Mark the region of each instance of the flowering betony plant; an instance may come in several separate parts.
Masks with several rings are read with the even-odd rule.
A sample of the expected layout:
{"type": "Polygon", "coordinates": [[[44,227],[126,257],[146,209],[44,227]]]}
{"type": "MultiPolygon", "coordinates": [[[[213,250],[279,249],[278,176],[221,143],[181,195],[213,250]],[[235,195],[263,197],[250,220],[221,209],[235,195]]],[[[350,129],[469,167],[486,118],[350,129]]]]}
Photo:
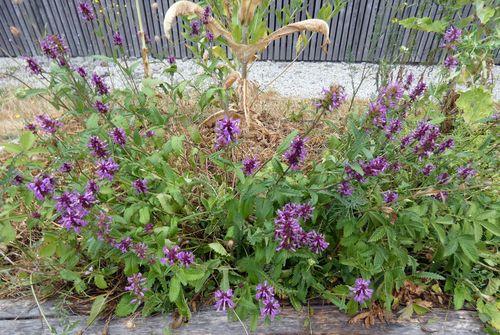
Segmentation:
{"type": "MultiPolygon", "coordinates": [[[[436,106],[437,86],[410,74],[390,77],[360,114],[350,113],[341,132],[324,123],[333,134],[318,145],[317,125],[342,110],[349,96],[341,86],[331,85],[308,109],[315,120],[307,131],[290,133],[278,146],[268,148],[272,154],[251,151],[250,135],[235,117],[224,116],[200,136],[199,115],[181,115],[180,105],[188,105],[180,87],[152,77],[136,86],[129,67],[123,70],[131,85],[115,91],[105,76],[72,64],[62,36],[50,35],[42,43],[43,53],[54,62],[50,69],[41,68],[35,60],[26,60],[33,77],[52,79],[53,85],[27,93],[42,94],[61,110],[61,116],[40,115],[27,126],[18,143],[5,146],[8,154],[1,171],[0,236],[7,246],[14,245],[16,258],[29,238],[30,250],[23,251],[34,260],[33,282],[57,283],[57,288],[87,295],[108,291],[117,316],[125,316],[141,310],[144,315],[175,310],[186,320],[195,301],[210,304],[233,319],[251,319],[253,325],[278,319],[287,300],[297,308],[320,296],[351,315],[363,308],[383,306],[388,310],[398,310],[402,302],[406,287],[418,286],[418,291],[451,296],[455,308],[461,308],[465,301],[487,310],[495,279],[498,202],[491,181],[497,177],[492,120],[484,120],[470,127],[463,120],[448,129],[436,106]],[[158,84],[171,102],[165,110],[158,84]]],[[[207,6],[190,28],[194,38],[215,43],[219,37],[208,38],[206,28],[213,20],[211,8],[207,6]]],[[[453,29],[444,38],[446,52],[459,52],[468,34],[453,29]]],[[[80,2],[82,20],[96,20],[101,13],[80,2]]],[[[169,71],[176,67],[175,58],[168,58],[169,71]]],[[[124,42],[111,35],[116,47],[124,42]]]]}

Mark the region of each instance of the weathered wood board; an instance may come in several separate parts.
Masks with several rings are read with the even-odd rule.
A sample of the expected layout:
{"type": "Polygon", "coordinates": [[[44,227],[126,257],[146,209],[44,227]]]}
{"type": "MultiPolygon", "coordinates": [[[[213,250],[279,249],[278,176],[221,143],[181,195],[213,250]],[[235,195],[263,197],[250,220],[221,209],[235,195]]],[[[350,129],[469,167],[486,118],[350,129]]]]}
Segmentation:
{"type": "MultiPolygon", "coordinates": [[[[382,334],[386,335],[403,334],[412,335],[416,334],[457,335],[484,334],[481,323],[474,312],[466,311],[451,311],[436,309],[424,316],[407,321],[400,321],[396,320],[392,323],[380,323],[368,329],[360,324],[352,325],[347,322],[349,318],[333,306],[312,306],[313,313],[308,320],[306,311],[297,312],[290,308],[284,308],[280,318],[269,325],[260,324],[255,334],[357,334],[361,335],[370,334],[382,334]]],[[[171,334],[202,335],[215,334],[219,335],[228,334],[246,334],[240,322],[230,322],[225,314],[206,309],[193,314],[191,321],[178,329],[169,329],[169,325],[172,321],[172,317],[168,315],[145,318],[115,318],[106,326],[106,321],[98,320],[86,330],[86,316],[69,315],[63,316],[54,303],[49,302],[41,304],[47,321],[55,328],[58,334],[107,334],[111,335],[124,334],[171,334]]],[[[51,334],[42,317],[34,301],[24,300],[18,301],[0,300],[0,334],[51,334]]]]}

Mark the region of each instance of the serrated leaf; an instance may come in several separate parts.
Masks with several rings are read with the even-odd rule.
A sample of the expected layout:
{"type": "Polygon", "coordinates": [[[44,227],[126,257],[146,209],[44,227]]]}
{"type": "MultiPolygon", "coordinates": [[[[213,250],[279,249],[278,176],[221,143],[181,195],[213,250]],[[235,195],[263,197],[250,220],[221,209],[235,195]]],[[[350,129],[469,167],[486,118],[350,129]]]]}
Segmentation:
{"type": "Polygon", "coordinates": [[[386,232],[385,229],[385,227],[381,226],[383,227],[379,227],[374,231],[369,240],[369,242],[374,242],[378,241],[383,238],[386,232]]]}
{"type": "Polygon", "coordinates": [[[427,272],[418,272],[413,275],[414,277],[421,278],[437,280],[443,280],[447,279],[437,273],[427,272]]]}
{"type": "Polygon", "coordinates": [[[181,288],[181,284],[179,278],[178,280],[177,276],[175,276],[170,280],[169,295],[169,299],[171,302],[175,302],[178,298],[180,293],[181,288]]]}
{"type": "Polygon", "coordinates": [[[226,250],[223,245],[218,242],[214,242],[209,244],[209,247],[217,253],[223,256],[230,256],[226,250]]]}

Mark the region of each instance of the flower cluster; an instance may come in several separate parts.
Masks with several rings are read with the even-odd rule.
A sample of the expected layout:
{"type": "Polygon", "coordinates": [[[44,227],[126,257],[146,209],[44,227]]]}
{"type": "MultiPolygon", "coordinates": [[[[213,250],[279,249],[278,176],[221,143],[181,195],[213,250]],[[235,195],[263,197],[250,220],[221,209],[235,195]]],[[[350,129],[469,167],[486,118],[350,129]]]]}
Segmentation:
{"type": "Polygon", "coordinates": [[[112,36],[113,44],[116,46],[123,46],[124,40],[123,42],[123,37],[121,35],[118,31],[115,31],[112,36]]]}
{"type": "Polygon", "coordinates": [[[233,295],[233,291],[232,289],[228,289],[227,291],[218,290],[214,292],[215,302],[216,300],[214,307],[215,307],[217,311],[225,311],[226,309],[227,308],[232,309],[236,306],[235,305],[232,299],[233,295]]]}
{"type": "Polygon", "coordinates": [[[78,4],[78,10],[80,14],[82,19],[86,21],[91,21],[95,18],[95,14],[91,3],[88,1],[83,1],[78,4]]]}
{"type": "Polygon", "coordinates": [[[73,167],[71,163],[65,162],[60,166],[59,171],[63,173],[68,173],[72,171],[73,167]]]}
{"type": "MultiPolygon", "coordinates": [[[[462,35],[462,31],[454,26],[450,26],[446,31],[443,37],[443,40],[440,47],[446,49],[450,51],[454,51],[457,49],[457,45],[462,35]]],[[[443,64],[448,70],[452,70],[456,68],[459,63],[457,58],[450,54],[446,56],[443,64]]]]}
{"type": "Polygon", "coordinates": [[[38,62],[32,57],[26,57],[25,59],[27,68],[31,71],[30,72],[36,75],[38,75],[42,73],[42,69],[38,62]]]}
{"type": "Polygon", "coordinates": [[[469,165],[459,167],[457,170],[457,173],[459,177],[465,180],[469,179],[473,177],[477,174],[477,171],[475,170],[468,164],[469,165]]]}
{"type": "Polygon", "coordinates": [[[389,204],[394,202],[397,201],[398,197],[398,193],[394,191],[390,190],[383,192],[382,195],[385,203],[389,204]]]}
{"type": "Polygon", "coordinates": [[[145,286],[146,282],[146,278],[143,278],[143,277],[142,273],[137,273],[127,278],[128,284],[129,285],[125,287],[125,290],[132,293],[134,297],[130,302],[134,304],[139,302],[143,300],[144,296],[144,293],[148,290],[145,286]]]}
{"type": "Polygon", "coordinates": [[[148,189],[147,184],[148,183],[147,179],[136,179],[132,184],[132,185],[138,194],[143,194],[147,193],[148,189]]]}
{"type": "Polygon", "coordinates": [[[212,11],[210,6],[206,6],[208,7],[205,7],[202,14],[201,21],[204,25],[208,24],[211,21],[212,17],[212,11]]]}
{"type": "Polygon", "coordinates": [[[85,68],[81,67],[77,67],[75,70],[75,71],[80,77],[85,78],[87,77],[87,70],[86,72],[85,68]]]}
{"type": "Polygon", "coordinates": [[[125,130],[117,127],[117,128],[112,129],[109,133],[109,135],[112,139],[114,143],[122,147],[124,147],[126,143],[127,140],[125,130]]]}
{"type": "Polygon", "coordinates": [[[361,303],[365,301],[370,299],[373,293],[373,289],[369,289],[370,281],[371,280],[366,280],[362,278],[358,278],[355,282],[354,286],[350,288],[351,293],[353,294],[353,298],[356,302],[361,303]]]}
{"type": "Polygon", "coordinates": [[[66,61],[65,57],[68,50],[68,48],[65,42],[60,35],[49,35],[40,41],[40,45],[43,52],[46,56],[58,62],[60,66],[66,65],[66,61]]]}
{"type": "Polygon", "coordinates": [[[99,178],[102,179],[107,179],[111,181],[113,179],[114,175],[119,169],[119,165],[110,157],[110,158],[100,160],[98,163],[97,168],[97,173],[99,178]]]}
{"type": "Polygon", "coordinates": [[[337,109],[346,101],[347,97],[345,93],[344,87],[339,85],[333,85],[328,88],[323,88],[322,93],[323,97],[313,104],[318,108],[322,108],[331,112],[337,109]]]}
{"type": "Polygon", "coordinates": [[[99,95],[105,95],[109,94],[109,89],[104,80],[102,77],[95,73],[93,73],[91,80],[96,90],[99,95]]]}
{"type": "Polygon", "coordinates": [[[91,136],[87,145],[90,150],[92,155],[99,158],[104,158],[108,156],[107,145],[106,143],[97,136],[91,136]]]}
{"type": "Polygon", "coordinates": [[[55,178],[49,175],[44,175],[42,176],[38,176],[34,178],[32,182],[27,185],[27,186],[34,194],[37,199],[43,201],[45,197],[53,193],[55,188],[55,178]]]}
{"type": "Polygon", "coordinates": [[[288,150],[283,154],[283,158],[292,170],[299,170],[300,166],[305,160],[307,156],[307,149],[304,144],[307,142],[307,138],[303,138],[297,135],[292,141],[288,150]]]}
{"type": "Polygon", "coordinates": [[[227,116],[217,121],[215,129],[216,135],[216,143],[215,147],[217,149],[228,146],[231,142],[236,142],[238,137],[241,133],[240,126],[239,128],[240,123],[240,119],[234,119],[227,116]]]}
{"type": "Polygon", "coordinates": [[[165,246],[163,249],[164,257],[159,260],[163,264],[168,264],[172,266],[177,262],[179,262],[179,265],[187,268],[194,263],[195,258],[193,253],[189,251],[181,251],[178,245],[171,248],[165,246]]]}
{"type": "Polygon", "coordinates": [[[377,176],[381,173],[382,173],[389,167],[389,163],[388,162],[383,156],[380,156],[373,159],[368,162],[363,162],[365,161],[360,162],[360,165],[363,170],[364,174],[365,177],[376,176],[377,176]]]}
{"type": "Polygon", "coordinates": [[[323,251],[328,247],[329,243],[325,241],[324,236],[318,233],[314,230],[306,233],[301,226],[299,221],[301,218],[304,222],[312,217],[313,207],[308,204],[300,204],[288,203],[281,209],[277,211],[277,215],[275,219],[275,239],[280,243],[276,249],[278,251],[283,249],[287,250],[294,251],[302,247],[309,247],[312,252],[319,253],[323,251]]]}
{"type": "Polygon", "coordinates": [[[259,168],[260,164],[259,160],[254,157],[248,157],[244,159],[242,163],[243,165],[242,170],[245,175],[248,176],[252,175],[255,171],[259,168]]]}
{"type": "Polygon", "coordinates": [[[266,318],[268,316],[271,321],[281,312],[279,301],[275,298],[274,293],[274,288],[265,281],[264,282],[256,286],[256,296],[255,294],[256,299],[262,302],[262,306],[260,310],[260,314],[262,318],[266,318]]]}
{"type": "Polygon", "coordinates": [[[414,147],[414,153],[418,155],[419,159],[430,157],[434,153],[439,153],[443,152],[447,149],[453,147],[453,139],[448,139],[440,144],[437,143],[437,140],[441,133],[438,127],[426,121],[421,121],[413,132],[406,136],[401,139],[401,147],[404,148],[413,144],[416,143],[414,147]]]}
{"type": "Polygon", "coordinates": [[[94,107],[99,113],[104,114],[108,113],[109,111],[109,105],[104,103],[101,101],[97,100],[94,105],[94,107]]]}
{"type": "Polygon", "coordinates": [[[201,28],[201,22],[198,20],[193,20],[192,22],[191,20],[190,27],[191,28],[190,35],[193,36],[197,36],[200,34],[201,28]]]}
{"type": "Polygon", "coordinates": [[[345,197],[347,196],[351,196],[352,195],[354,190],[349,181],[344,180],[340,182],[338,186],[338,190],[339,194],[345,197]]]}
{"type": "Polygon", "coordinates": [[[63,125],[60,121],[51,118],[47,115],[38,115],[37,117],[36,115],[36,120],[40,128],[44,131],[48,133],[52,134],[56,132],[58,128],[62,127],[63,125]]]}

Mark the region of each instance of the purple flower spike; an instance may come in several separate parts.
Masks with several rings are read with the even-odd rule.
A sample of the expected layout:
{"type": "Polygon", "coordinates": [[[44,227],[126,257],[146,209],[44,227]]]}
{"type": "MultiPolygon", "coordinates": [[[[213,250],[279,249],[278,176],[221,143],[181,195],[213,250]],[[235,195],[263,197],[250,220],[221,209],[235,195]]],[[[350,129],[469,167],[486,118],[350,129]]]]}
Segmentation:
{"type": "Polygon", "coordinates": [[[163,264],[167,264],[167,263],[172,266],[178,258],[178,255],[180,251],[180,248],[177,246],[175,246],[170,249],[166,247],[163,248],[163,252],[165,256],[165,257],[160,259],[160,262],[163,264]]]}
{"type": "Polygon", "coordinates": [[[429,163],[424,166],[421,171],[425,176],[429,176],[430,175],[432,171],[434,171],[436,167],[432,164],[429,163]]]}
{"type": "Polygon", "coordinates": [[[233,119],[226,116],[222,119],[218,120],[216,124],[215,131],[217,136],[216,141],[216,146],[215,144],[216,149],[220,149],[220,148],[228,146],[231,142],[237,142],[237,138],[242,133],[239,127],[240,121],[239,119],[233,119]]]}
{"type": "Polygon", "coordinates": [[[114,247],[124,253],[128,252],[130,248],[132,245],[132,239],[129,237],[124,237],[120,242],[116,243],[115,243],[114,247]]]}
{"type": "Polygon", "coordinates": [[[123,46],[124,41],[123,40],[123,36],[122,38],[121,34],[117,31],[113,33],[113,44],[116,46],[123,46]]]}
{"type": "Polygon", "coordinates": [[[344,180],[344,181],[341,182],[338,187],[338,191],[340,194],[341,195],[345,197],[350,196],[352,195],[354,190],[349,181],[344,180]]]}
{"type": "Polygon", "coordinates": [[[390,120],[388,124],[387,123],[384,129],[384,130],[388,139],[393,140],[395,135],[399,133],[402,129],[402,121],[398,119],[392,119],[394,120],[390,120]]]}
{"type": "Polygon", "coordinates": [[[53,194],[55,187],[55,179],[51,176],[45,175],[43,176],[39,176],[34,178],[33,182],[29,183],[27,186],[34,194],[37,199],[43,201],[47,195],[53,194]]]}
{"type": "Polygon", "coordinates": [[[71,172],[73,168],[72,164],[68,163],[69,162],[65,162],[60,166],[59,171],[63,173],[67,173],[71,172]]]}
{"type": "Polygon", "coordinates": [[[119,165],[112,159],[114,158],[107,158],[109,159],[104,159],[99,161],[98,163],[97,170],[98,177],[101,179],[107,179],[111,181],[113,178],[115,173],[119,170],[119,165]]]}
{"type": "Polygon", "coordinates": [[[194,263],[195,258],[193,253],[189,251],[181,251],[177,254],[177,258],[180,263],[180,265],[185,267],[187,268],[192,264],[194,263]]]}
{"type": "Polygon", "coordinates": [[[443,37],[443,41],[441,45],[439,45],[443,48],[454,50],[456,49],[456,42],[461,38],[462,32],[460,29],[453,26],[450,26],[446,31],[443,37]]]}
{"type": "Polygon", "coordinates": [[[329,243],[325,241],[324,235],[320,234],[313,230],[307,233],[307,243],[312,252],[318,254],[325,250],[329,245],[329,243]]]}
{"type": "Polygon", "coordinates": [[[236,306],[235,305],[232,299],[233,295],[233,293],[232,289],[228,289],[227,291],[217,290],[214,294],[214,295],[216,302],[214,307],[215,307],[217,311],[225,311],[226,309],[227,308],[232,309],[236,306]]]}
{"type": "Polygon", "coordinates": [[[346,100],[347,98],[344,87],[337,85],[333,85],[328,88],[323,88],[322,92],[323,96],[321,99],[314,104],[318,108],[322,108],[331,112],[338,109],[346,100]]]}
{"type": "Polygon", "coordinates": [[[457,171],[459,177],[465,180],[469,179],[473,177],[477,174],[477,171],[472,168],[471,167],[469,163],[468,165],[464,166],[458,168],[457,171]]]}
{"type": "Polygon", "coordinates": [[[201,20],[202,23],[206,25],[207,24],[211,21],[212,15],[212,11],[210,6],[208,4],[208,6],[204,8],[203,13],[201,20]]]}
{"type": "Polygon", "coordinates": [[[109,134],[115,144],[119,145],[122,147],[124,147],[126,143],[127,140],[125,130],[121,128],[115,128],[109,132],[109,134]]]}
{"type": "Polygon", "coordinates": [[[385,203],[389,204],[394,202],[397,201],[398,197],[398,193],[391,190],[389,190],[384,192],[383,191],[382,195],[385,202],[385,203]]]}
{"type": "Polygon", "coordinates": [[[62,127],[63,125],[60,121],[51,118],[47,115],[38,115],[37,117],[36,115],[36,120],[42,130],[50,134],[52,134],[56,132],[58,128],[62,127]]]}
{"type": "Polygon", "coordinates": [[[144,295],[147,290],[145,286],[146,282],[146,278],[143,278],[143,277],[142,273],[137,273],[127,278],[128,284],[129,285],[125,287],[125,290],[132,293],[134,297],[130,302],[134,304],[139,302],[143,300],[144,299],[144,295]]]}
{"type": "Polygon", "coordinates": [[[146,244],[142,242],[141,243],[135,244],[133,247],[133,251],[137,256],[139,258],[143,260],[146,259],[148,248],[146,244]]]}
{"type": "Polygon", "coordinates": [[[438,183],[443,185],[448,183],[450,178],[450,177],[448,173],[442,173],[438,175],[437,178],[438,183]]]}
{"type": "Polygon", "coordinates": [[[49,35],[40,41],[40,45],[42,50],[45,55],[54,60],[58,61],[61,66],[64,61],[64,57],[68,50],[68,48],[61,36],[57,35],[49,35]]]}
{"type": "Polygon", "coordinates": [[[390,83],[386,86],[382,88],[380,94],[380,98],[382,102],[386,107],[391,108],[395,108],[403,96],[404,90],[401,84],[401,83],[397,82],[392,82],[390,83]]]}
{"type": "Polygon", "coordinates": [[[273,287],[269,285],[267,281],[265,281],[262,283],[257,285],[256,288],[256,294],[255,296],[257,300],[261,300],[271,298],[275,297],[274,296],[274,289],[273,287]]]}
{"type": "Polygon", "coordinates": [[[365,176],[378,176],[379,174],[384,172],[389,166],[389,164],[385,158],[381,156],[380,156],[373,159],[367,163],[365,162],[360,162],[360,164],[363,170],[365,176]]]}
{"type": "Polygon", "coordinates": [[[80,76],[83,78],[86,78],[87,76],[87,70],[86,72],[85,68],[81,67],[77,67],[75,70],[78,74],[80,76]]]}
{"type": "Polygon", "coordinates": [[[293,140],[288,150],[283,154],[283,158],[292,170],[299,170],[301,165],[305,160],[307,156],[307,150],[305,144],[308,138],[301,138],[298,134],[293,140]]]}
{"type": "Polygon", "coordinates": [[[167,58],[168,63],[171,65],[175,64],[176,63],[176,59],[174,55],[169,55],[167,58]]]}
{"type": "Polygon", "coordinates": [[[104,80],[102,77],[95,73],[93,73],[91,80],[96,90],[99,95],[105,95],[109,94],[109,89],[104,80]]]}
{"type": "Polygon", "coordinates": [[[30,71],[32,73],[35,75],[38,75],[42,73],[42,69],[38,62],[32,57],[26,57],[25,59],[27,67],[30,71]]]}
{"type": "Polygon", "coordinates": [[[457,67],[459,63],[457,59],[454,57],[450,55],[446,57],[443,64],[448,70],[452,70],[456,68],[457,67]]]}
{"type": "Polygon", "coordinates": [[[139,180],[135,180],[132,184],[138,194],[143,194],[147,193],[148,189],[147,184],[147,179],[137,179],[139,180]]]}
{"type": "Polygon", "coordinates": [[[424,82],[420,81],[419,82],[409,96],[410,96],[411,101],[414,101],[424,93],[427,88],[427,86],[424,82]]]}
{"type": "Polygon", "coordinates": [[[205,35],[206,38],[208,42],[212,42],[214,39],[214,35],[209,31],[207,31],[205,35]]]}
{"type": "Polygon", "coordinates": [[[279,302],[273,297],[271,297],[264,300],[260,312],[261,317],[264,318],[269,317],[272,322],[274,319],[281,311],[279,302]]]}
{"type": "Polygon", "coordinates": [[[193,36],[197,36],[200,34],[201,26],[201,22],[198,20],[193,20],[192,22],[191,20],[190,26],[191,30],[190,35],[193,36]]]}
{"type": "Polygon", "coordinates": [[[91,21],[95,18],[95,14],[92,6],[90,2],[88,1],[83,1],[78,4],[78,10],[80,14],[82,19],[86,21],[91,21]]]}
{"type": "Polygon", "coordinates": [[[98,137],[96,136],[91,136],[87,145],[87,147],[91,150],[91,154],[96,157],[100,158],[104,158],[108,156],[107,146],[106,142],[105,142],[98,137]]]}
{"type": "Polygon", "coordinates": [[[242,170],[246,176],[250,176],[251,175],[259,168],[260,164],[259,160],[258,160],[254,157],[247,157],[249,158],[245,158],[242,163],[243,165],[242,170]]]}
{"type": "Polygon", "coordinates": [[[373,290],[369,288],[370,282],[370,280],[365,280],[362,278],[358,278],[355,282],[354,287],[351,287],[350,290],[353,295],[354,300],[359,303],[363,303],[365,301],[370,299],[373,293],[373,290]]]}
{"type": "Polygon", "coordinates": [[[99,113],[104,114],[108,113],[109,111],[109,105],[104,103],[101,101],[97,100],[94,105],[94,107],[99,113]]]}

